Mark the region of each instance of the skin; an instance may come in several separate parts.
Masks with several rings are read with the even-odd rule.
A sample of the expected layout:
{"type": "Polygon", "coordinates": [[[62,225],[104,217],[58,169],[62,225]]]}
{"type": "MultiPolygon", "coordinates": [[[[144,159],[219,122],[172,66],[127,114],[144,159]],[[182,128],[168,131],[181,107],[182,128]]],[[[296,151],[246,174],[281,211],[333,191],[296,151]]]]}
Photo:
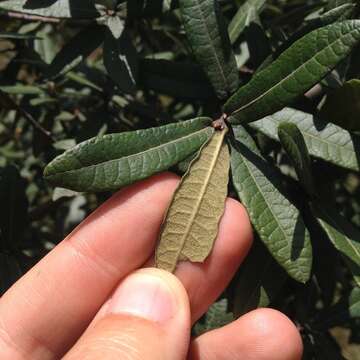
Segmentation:
{"type": "Polygon", "coordinates": [[[289,319],[275,310],[261,309],[250,312],[227,326],[207,333],[195,339],[190,339],[191,325],[199,318],[224,290],[248,252],[252,242],[252,229],[246,212],[241,204],[231,199],[227,199],[225,212],[221,222],[218,237],[211,255],[203,264],[185,262],[180,264],[175,275],[152,268],[154,249],[162,219],[179,180],[175,175],[164,173],[135,184],[117,193],[84,221],[71,234],[5,293],[0,300],[0,359],[21,359],[40,360],[59,359],[134,359],[249,360],[296,360],[302,357],[302,342],[297,329],[289,319]],[[146,298],[150,301],[148,314],[138,313],[132,308],[137,301],[145,301],[140,312],[147,308],[146,298]]]}

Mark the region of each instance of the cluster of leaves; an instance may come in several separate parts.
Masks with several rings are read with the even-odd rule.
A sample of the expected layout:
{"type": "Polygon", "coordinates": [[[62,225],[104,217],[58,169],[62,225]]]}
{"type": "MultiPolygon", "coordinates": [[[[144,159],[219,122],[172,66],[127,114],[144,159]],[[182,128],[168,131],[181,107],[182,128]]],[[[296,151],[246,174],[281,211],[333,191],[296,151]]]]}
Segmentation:
{"type": "Polygon", "coordinates": [[[259,306],[273,306],[288,314],[302,331],[308,359],[337,359],[350,356],[333,341],[333,328],[350,329],[351,341],[358,341],[360,333],[360,183],[359,90],[360,19],[357,2],[351,0],[301,1],[253,0],[240,1],[192,0],[119,1],[115,0],[0,0],[4,30],[0,34],[0,152],[1,242],[0,247],[1,291],[5,290],[16,278],[55,245],[65,234],[114,190],[167,169],[185,175],[166,217],[157,253],[157,264],[172,271],[179,260],[203,261],[210,252],[227,193],[241,201],[247,209],[256,234],[256,240],[250,254],[222,299],[193,330],[199,334],[259,306]],[[48,183],[58,186],[53,192],[48,183]]]}

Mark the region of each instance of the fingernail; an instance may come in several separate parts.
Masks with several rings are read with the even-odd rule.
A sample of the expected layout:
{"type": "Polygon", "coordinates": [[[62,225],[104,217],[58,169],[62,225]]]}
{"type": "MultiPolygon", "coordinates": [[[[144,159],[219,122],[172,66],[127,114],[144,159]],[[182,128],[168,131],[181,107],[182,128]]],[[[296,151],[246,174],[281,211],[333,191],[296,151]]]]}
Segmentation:
{"type": "Polygon", "coordinates": [[[131,275],[123,281],[115,292],[109,304],[108,313],[123,314],[128,314],[144,318],[154,322],[166,323],[174,314],[176,310],[176,299],[170,287],[163,278],[147,274],[137,273],[132,275],[131,275]]]}

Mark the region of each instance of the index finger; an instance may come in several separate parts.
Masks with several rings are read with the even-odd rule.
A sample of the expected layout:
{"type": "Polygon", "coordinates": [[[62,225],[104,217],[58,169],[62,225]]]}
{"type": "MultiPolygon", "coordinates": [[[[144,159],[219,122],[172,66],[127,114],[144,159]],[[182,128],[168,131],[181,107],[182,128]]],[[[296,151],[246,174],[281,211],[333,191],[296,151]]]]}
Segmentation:
{"type": "Polygon", "coordinates": [[[130,272],[140,267],[150,256],[155,243],[164,212],[178,183],[178,177],[170,174],[161,174],[136,184],[121,191],[89,217],[70,235],[11,288],[0,300],[0,358],[52,359],[57,358],[70,347],[76,338],[83,332],[118,282],[130,272]]]}

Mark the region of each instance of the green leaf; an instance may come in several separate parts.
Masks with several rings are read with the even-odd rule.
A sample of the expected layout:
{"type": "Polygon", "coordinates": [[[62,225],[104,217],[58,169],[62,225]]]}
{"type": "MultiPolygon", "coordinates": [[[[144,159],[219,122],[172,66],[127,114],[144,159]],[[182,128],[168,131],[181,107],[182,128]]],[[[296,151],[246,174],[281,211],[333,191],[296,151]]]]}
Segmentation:
{"type": "Polygon", "coordinates": [[[30,85],[16,84],[17,85],[0,86],[0,91],[1,91],[7,94],[14,95],[42,95],[45,93],[43,89],[39,87],[34,85],[30,85]]]}
{"type": "Polygon", "coordinates": [[[63,48],[56,56],[44,73],[44,78],[52,78],[66,73],[74,68],[83,61],[95,50],[101,45],[104,40],[104,27],[97,25],[90,25],[80,32],[72,39],[63,48]]]}
{"type": "Polygon", "coordinates": [[[346,219],[339,215],[331,205],[327,204],[322,204],[314,201],[311,205],[312,212],[336,249],[341,253],[350,270],[353,274],[357,285],[360,286],[360,232],[352,224],[348,223],[346,219]]]}
{"type": "Polygon", "coordinates": [[[90,0],[81,0],[81,2],[74,0],[57,0],[56,2],[52,2],[51,5],[45,6],[37,0],[10,0],[0,2],[0,9],[27,14],[46,17],[63,18],[95,18],[99,15],[94,6],[93,2],[90,0]]]}
{"type": "Polygon", "coordinates": [[[263,70],[255,74],[249,83],[239,89],[227,102],[224,106],[224,112],[231,117],[229,121],[233,123],[241,123],[254,121],[272,113],[291,103],[317,83],[339,63],[347,57],[351,51],[357,44],[360,39],[360,20],[350,20],[329,25],[311,32],[296,42],[273,62],[263,70]]]}
{"type": "Polygon", "coordinates": [[[240,273],[236,281],[234,300],[234,315],[238,317],[250,311],[259,307],[266,307],[270,305],[273,300],[277,297],[287,278],[287,274],[277,263],[265,247],[260,241],[255,241],[250,251],[240,269],[240,273]]]}
{"type": "Polygon", "coordinates": [[[235,43],[238,38],[249,24],[256,19],[256,17],[261,11],[265,4],[266,0],[247,0],[242,6],[241,5],[233,18],[230,23],[228,29],[230,40],[232,44],[235,43]]]}
{"type": "Polygon", "coordinates": [[[303,135],[295,123],[284,122],[279,125],[278,130],[278,136],[283,147],[290,158],[293,162],[299,180],[304,187],[307,191],[309,195],[315,194],[315,188],[312,175],[311,168],[311,162],[307,147],[303,135]]]}
{"type": "Polygon", "coordinates": [[[184,176],[176,191],[163,223],[158,246],[156,250],[156,266],[163,269],[173,272],[179,261],[188,260],[195,262],[203,262],[210,253],[217,235],[219,222],[224,210],[227,193],[229,165],[229,152],[227,144],[223,142],[227,130],[216,131],[209,142],[204,145],[198,156],[192,163],[188,171],[184,176]]]}
{"type": "Polygon", "coordinates": [[[47,180],[56,186],[70,189],[76,191],[100,191],[115,190],[139,180],[146,178],[156,173],[166,170],[195,152],[204,142],[208,140],[213,132],[212,127],[207,127],[212,121],[207,118],[197,118],[192,120],[149,129],[102,136],[88,140],[67,151],[55,159],[46,167],[44,175],[47,180]]]}
{"type": "Polygon", "coordinates": [[[348,130],[355,130],[360,131],[360,80],[356,79],[352,79],[339,88],[333,90],[328,93],[326,100],[321,110],[321,116],[326,120],[342,127],[348,130]]]}
{"type": "Polygon", "coordinates": [[[3,250],[7,251],[12,250],[17,250],[19,245],[23,239],[23,235],[27,224],[27,216],[28,204],[25,191],[26,182],[21,177],[17,169],[14,166],[10,165],[0,170],[0,205],[0,251],[3,250]]]}
{"type": "Polygon", "coordinates": [[[226,325],[233,321],[234,317],[232,313],[228,311],[228,303],[227,299],[222,299],[210,306],[207,312],[203,323],[199,322],[195,325],[193,330],[195,336],[200,336],[200,335],[209,331],[217,329],[226,325]]]}
{"type": "Polygon", "coordinates": [[[110,31],[106,32],[104,47],[104,64],[111,79],[115,80],[121,91],[128,93],[132,93],[136,88],[138,73],[138,63],[137,52],[127,33],[123,33],[119,39],[116,39],[110,31]]]}
{"type": "Polygon", "coordinates": [[[179,2],[187,35],[195,56],[205,71],[217,95],[221,99],[225,99],[236,90],[239,84],[238,72],[235,57],[231,49],[230,42],[226,31],[220,28],[221,24],[221,20],[219,21],[220,12],[216,9],[217,3],[215,0],[180,0],[179,2]],[[224,38],[226,33],[226,40],[224,38]]]}
{"type": "Polygon", "coordinates": [[[310,155],[324,160],[339,166],[353,170],[358,171],[360,170],[357,154],[360,148],[360,138],[339,127],[316,118],[311,114],[289,108],[285,109],[251,124],[252,127],[273,139],[278,140],[277,129],[281,122],[286,121],[296,124],[304,138],[310,155]]]}
{"type": "Polygon", "coordinates": [[[235,189],[240,199],[247,209],[252,223],[261,239],[277,262],[296,280],[304,283],[309,279],[312,263],[312,249],[309,235],[299,211],[290,201],[281,186],[281,180],[261,155],[251,137],[242,126],[234,127],[234,134],[237,141],[231,145],[231,160],[232,178],[235,189]]]}

